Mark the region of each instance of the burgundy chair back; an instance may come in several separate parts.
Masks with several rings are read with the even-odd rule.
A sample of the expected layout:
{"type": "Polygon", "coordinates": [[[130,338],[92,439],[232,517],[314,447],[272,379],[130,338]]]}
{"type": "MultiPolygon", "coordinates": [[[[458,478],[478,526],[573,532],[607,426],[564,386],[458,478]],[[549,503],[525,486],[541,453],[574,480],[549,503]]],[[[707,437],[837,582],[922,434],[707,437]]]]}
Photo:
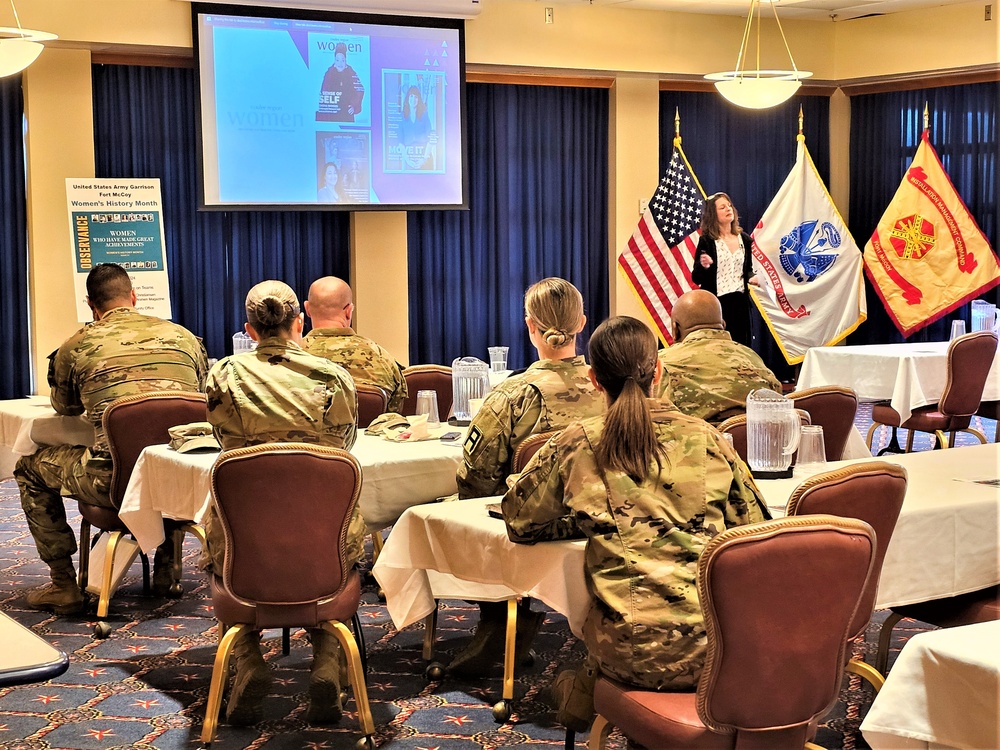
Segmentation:
{"type": "MultiPolygon", "coordinates": [[[[948,352],[948,377],[944,390],[937,409],[948,417],[971,417],[979,408],[989,371],[993,362],[997,346],[997,335],[988,331],[979,331],[962,336],[951,342],[948,352]]],[[[964,420],[964,426],[968,426],[970,420],[964,420]]]]}
{"type": "Polygon", "coordinates": [[[840,386],[824,386],[791,393],[787,397],[793,400],[795,407],[809,413],[812,425],[819,425],[823,427],[826,456],[827,460],[839,460],[843,455],[850,432],[854,427],[854,421],[857,411],[858,399],[856,394],[852,389],[840,386]]]}
{"type": "Polygon", "coordinates": [[[409,416],[416,414],[417,391],[422,390],[433,390],[437,392],[439,413],[440,419],[445,420],[451,413],[453,402],[453,388],[452,371],[450,367],[440,365],[429,364],[425,365],[414,365],[403,370],[403,376],[407,384],[407,396],[402,407],[402,415],[409,416]]]}
{"type": "Polygon", "coordinates": [[[357,607],[360,594],[357,574],[349,571],[344,555],[349,522],[358,500],[362,479],[360,464],[349,452],[333,448],[297,443],[272,443],[223,452],[212,469],[211,489],[225,533],[224,592],[218,592],[219,578],[213,580],[213,598],[218,619],[228,624],[247,623],[257,627],[309,627],[327,619],[350,619],[357,607]],[[340,600],[349,583],[358,590],[338,605],[336,614],[324,610],[324,602],[340,600]]]}
{"type": "Polygon", "coordinates": [[[133,469],[142,450],[151,445],[170,443],[168,429],[174,426],[207,420],[207,399],[203,393],[175,391],[158,391],[119,398],[108,405],[102,417],[104,431],[107,438],[113,463],[110,497],[116,508],[120,507],[133,469]]]}
{"type": "Polygon", "coordinates": [[[813,476],[795,489],[785,509],[788,516],[801,516],[811,514],[823,514],[860,519],[870,525],[876,534],[876,550],[873,571],[860,602],[851,629],[851,638],[861,636],[870,621],[874,607],[882,565],[906,494],[907,476],[905,469],[898,465],[877,461],[872,461],[813,476]]]}
{"type": "Polygon", "coordinates": [[[518,474],[523,470],[530,460],[546,442],[553,437],[559,434],[560,430],[553,430],[535,434],[529,436],[519,444],[515,450],[511,463],[511,474],[518,474]]]}
{"type": "Polygon", "coordinates": [[[388,403],[388,393],[381,387],[369,384],[356,383],[356,389],[358,405],[357,414],[357,425],[361,428],[366,428],[380,415],[386,412],[388,403]]]}
{"type": "Polygon", "coordinates": [[[863,521],[831,516],[789,517],[730,529],[710,540],[698,562],[698,588],[706,622],[708,645],[706,664],[698,686],[696,701],[698,716],[712,731],[738,733],[736,747],[802,747],[810,735],[811,727],[838,700],[850,625],[872,568],[875,550],[874,533],[863,521]]]}

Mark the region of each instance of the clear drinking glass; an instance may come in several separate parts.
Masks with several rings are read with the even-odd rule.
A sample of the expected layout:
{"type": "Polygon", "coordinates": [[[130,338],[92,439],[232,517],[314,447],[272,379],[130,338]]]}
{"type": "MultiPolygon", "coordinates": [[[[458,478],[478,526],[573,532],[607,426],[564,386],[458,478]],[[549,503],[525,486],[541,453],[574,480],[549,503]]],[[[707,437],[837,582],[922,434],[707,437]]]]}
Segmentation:
{"type": "Polygon", "coordinates": [[[824,434],[822,425],[802,425],[796,463],[796,468],[805,474],[811,474],[821,470],[822,466],[826,461],[826,455],[824,434]]]}
{"type": "Polygon", "coordinates": [[[507,361],[509,348],[505,346],[488,347],[491,369],[492,372],[504,372],[507,368],[507,361]]]}
{"type": "Polygon", "coordinates": [[[964,319],[952,321],[950,340],[953,340],[966,334],[966,324],[964,319]]]}
{"type": "Polygon", "coordinates": [[[417,390],[416,411],[417,415],[427,415],[427,425],[436,425],[440,423],[437,394],[436,390],[417,390]]]}

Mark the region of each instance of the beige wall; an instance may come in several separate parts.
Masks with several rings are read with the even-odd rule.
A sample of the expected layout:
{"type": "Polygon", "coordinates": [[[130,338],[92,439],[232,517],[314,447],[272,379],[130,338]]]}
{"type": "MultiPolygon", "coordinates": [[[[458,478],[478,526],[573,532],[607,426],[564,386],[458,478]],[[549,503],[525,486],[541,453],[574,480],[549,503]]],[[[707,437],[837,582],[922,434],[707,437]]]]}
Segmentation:
{"type": "Polygon", "coordinates": [[[90,57],[87,50],[49,49],[24,74],[25,112],[28,123],[27,142],[27,198],[29,257],[29,288],[35,372],[40,389],[45,392],[46,356],[78,327],[71,255],[72,240],[66,204],[66,177],[91,177],[95,175],[90,57]]]}
{"type": "MultiPolygon", "coordinates": [[[[555,5],[555,23],[545,24],[542,3],[513,0],[485,0],[483,14],[467,23],[467,62],[482,69],[512,72],[573,72],[605,75],[615,79],[611,94],[608,264],[612,313],[638,313],[637,303],[617,272],[615,258],[637,222],[639,199],[652,195],[658,179],[658,80],[662,77],[692,77],[733,66],[743,26],[741,18],[628,10],[606,5],[555,5]]],[[[22,23],[57,33],[60,37],[25,74],[29,172],[28,199],[35,370],[44,382],[44,357],[76,327],[65,202],[65,178],[94,176],[90,51],[185,55],[191,44],[190,5],[176,0],[49,0],[22,8],[22,23]]],[[[998,64],[997,22],[983,22],[981,2],[842,22],[783,22],[799,68],[812,70],[818,79],[832,80],[998,64]]],[[[352,265],[360,331],[381,341],[401,360],[407,359],[407,290],[405,214],[355,214],[352,221],[352,265]]],[[[835,95],[831,108],[831,191],[842,211],[847,205],[847,144],[849,99],[835,95]]],[[[762,64],[784,67],[785,61],[764,55],[762,64]]],[[[766,28],[765,41],[777,45],[771,29],[766,28]]]]}

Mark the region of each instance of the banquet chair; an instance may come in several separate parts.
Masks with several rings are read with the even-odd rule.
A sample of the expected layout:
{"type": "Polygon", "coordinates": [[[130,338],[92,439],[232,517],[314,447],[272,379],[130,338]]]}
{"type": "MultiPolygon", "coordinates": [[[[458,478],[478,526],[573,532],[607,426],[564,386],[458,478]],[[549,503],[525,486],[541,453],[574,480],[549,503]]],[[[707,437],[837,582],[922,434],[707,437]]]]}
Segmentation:
{"type": "Polygon", "coordinates": [[[1000,443],[1000,401],[982,401],[975,414],[983,418],[994,420],[996,422],[995,427],[994,442],[1000,443]]]}
{"type": "Polygon", "coordinates": [[[850,433],[854,428],[854,420],[857,412],[858,398],[853,389],[841,386],[822,386],[789,393],[786,397],[792,400],[796,407],[809,413],[812,425],[819,425],[823,427],[824,438],[827,460],[839,460],[843,455],[850,433]]]}
{"type": "MultiPolygon", "coordinates": [[[[733,439],[733,445],[738,455],[746,462],[748,453],[747,446],[747,414],[740,414],[727,419],[718,425],[718,430],[725,434],[730,434],[733,439]]],[[[811,418],[808,412],[802,409],[795,409],[799,415],[801,425],[807,425],[811,424],[811,418]]]]}
{"type": "MultiPolygon", "coordinates": [[[[822,514],[860,519],[871,526],[876,536],[876,548],[873,569],[856,611],[849,634],[851,643],[863,638],[874,609],[882,566],[904,499],[907,487],[907,475],[905,469],[899,465],[878,461],[870,461],[819,474],[809,478],[794,490],[786,506],[786,516],[799,516],[822,514]]],[[[878,692],[884,682],[884,671],[875,669],[863,661],[851,658],[847,663],[846,670],[866,678],[878,692]]]]}
{"type": "Polygon", "coordinates": [[[515,450],[511,462],[511,474],[517,474],[521,473],[530,460],[546,442],[553,437],[559,434],[560,430],[552,430],[541,433],[537,433],[529,436],[522,441],[515,450]]]}
{"type": "Polygon", "coordinates": [[[631,741],[656,750],[711,748],[802,748],[811,739],[821,718],[836,702],[840,692],[846,648],[855,612],[869,576],[875,554],[874,532],[860,520],[823,515],[787,518],[728,529],[708,542],[698,562],[697,584],[707,632],[707,657],[695,691],[667,692],[640,689],[600,675],[595,686],[594,707],[598,715],[591,730],[588,749],[602,748],[612,725],[617,727],[631,741]]]}
{"type": "Polygon", "coordinates": [[[404,416],[416,414],[417,391],[422,390],[433,390],[437,392],[439,413],[440,419],[445,420],[451,413],[453,398],[453,390],[452,371],[450,367],[433,364],[409,366],[402,371],[407,385],[407,396],[401,409],[404,416]]]}
{"type": "Polygon", "coordinates": [[[954,447],[957,432],[967,432],[976,436],[980,443],[988,442],[984,434],[970,427],[972,417],[980,407],[983,390],[997,349],[997,335],[988,331],[980,331],[961,336],[950,343],[948,350],[947,380],[939,403],[915,409],[907,420],[902,421],[898,412],[886,404],[875,404],[872,413],[873,422],[867,437],[868,446],[871,450],[874,433],[881,426],[908,429],[908,434],[905,451],[911,453],[915,431],[933,433],[940,448],[954,447]]]}
{"type": "Polygon", "coordinates": [[[883,674],[887,674],[888,656],[893,627],[903,618],[909,618],[942,628],[959,626],[991,621],[1000,619],[1000,585],[956,596],[891,608],[890,613],[881,626],[875,667],[883,674]]]}
{"type": "Polygon", "coordinates": [[[368,700],[364,674],[363,639],[361,646],[344,623],[353,621],[359,638],[361,634],[357,613],[361,591],[360,575],[346,560],[348,528],[359,498],[363,476],[358,461],[345,450],[299,443],[271,443],[223,452],[212,469],[211,489],[225,536],[225,549],[222,576],[216,570],[210,577],[212,600],[221,635],[215,658],[200,741],[209,745],[214,739],[233,643],[242,631],[272,628],[321,628],[335,635],[346,656],[350,681],[364,737],[357,746],[374,749],[374,725],[368,700]]]}
{"type": "MultiPolygon", "coordinates": [[[[85,593],[88,584],[91,549],[90,536],[92,527],[108,534],[104,549],[104,560],[97,611],[96,637],[106,637],[111,630],[103,620],[108,613],[116,553],[123,536],[130,533],[118,515],[134,467],[141,453],[147,446],[170,443],[168,429],[173,426],[207,420],[207,398],[202,392],[158,391],[122,397],[115,400],[103,411],[102,422],[112,460],[112,473],[109,494],[113,507],[99,506],[77,501],[81,517],[79,575],[81,588],[85,593]]],[[[165,523],[166,536],[172,540],[174,547],[171,595],[180,595],[181,548],[185,531],[194,534],[204,544],[204,532],[196,523],[171,521],[165,523]]],[[[144,592],[149,593],[149,561],[142,555],[144,592]]]]}
{"type": "Polygon", "coordinates": [[[356,389],[358,405],[357,418],[357,425],[361,428],[366,428],[380,415],[386,412],[389,398],[388,392],[382,387],[370,384],[356,383],[356,389]]]}

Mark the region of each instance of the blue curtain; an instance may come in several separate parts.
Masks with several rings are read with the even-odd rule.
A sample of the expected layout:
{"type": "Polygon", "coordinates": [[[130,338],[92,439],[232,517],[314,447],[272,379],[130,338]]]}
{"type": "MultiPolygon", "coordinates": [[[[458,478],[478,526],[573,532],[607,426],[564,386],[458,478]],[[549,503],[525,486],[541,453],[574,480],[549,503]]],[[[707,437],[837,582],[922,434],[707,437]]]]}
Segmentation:
{"type": "Polygon", "coordinates": [[[469,211],[411,211],[408,218],[410,362],[450,364],[455,357],[472,355],[487,361],[487,346],[509,345],[509,366],[523,368],[538,358],[530,344],[524,324],[523,293],[531,283],[548,276],[562,276],[577,286],[584,298],[588,324],[578,344],[582,352],[592,330],[608,316],[608,133],[609,95],[606,89],[490,84],[467,85],[467,119],[469,211]]]}
{"type": "MultiPolygon", "coordinates": [[[[808,149],[823,180],[829,184],[829,98],[822,96],[796,96],[779,106],[765,110],[747,110],[731,104],[715,92],[688,92],[662,91],[660,97],[660,175],[664,174],[669,163],[675,129],[675,112],[679,111],[682,146],[694,172],[706,193],[725,192],[730,196],[739,213],[741,226],[750,234],[793,167],[795,160],[799,108],[803,110],[803,129],[808,149]]],[[[751,322],[753,346],[780,379],[787,381],[794,377],[794,372],[786,362],[766,325],[754,307],[751,322]]]]}
{"type": "Polygon", "coordinates": [[[3,207],[3,221],[0,227],[0,242],[3,248],[0,254],[0,360],[4,364],[0,368],[0,399],[18,398],[28,395],[31,389],[31,355],[29,347],[28,274],[23,101],[20,74],[0,79],[0,203],[3,207]]]}
{"type": "MultiPolygon", "coordinates": [[[[998,116],[1000,109],[1000,82],[984,83],[854,96],[851,100],[851,174],[850,229],[861,247],[867,242],[896,191],[915,153],[923,127],[923,110],[926,101],[930,114],[930,137],[952,182],[993,247],[1000,241],[1000,191],[998,116]]],[[[850,343],[892,343],[904,340],[866,278],[868,321],[849,338],[850,343]]],[[[971,306],[967,305],[911,335],[909,341],[940,341],[948,337],[952,320],[963,318],[969,323],[971,306]]],[[[1000,299],[995,288],[983,296],[996,304],[1000,299]]]]}
{"type": "Polygon", "coordinates": [[[96,176],[114,178],[160,178],[173,319],[204,339],[210,356],[221,357],[231,352],[231,335],[242,328],[245,319],[243,304],[248,289],[266,277],[286,281],[302,299],[314,279],[328,274],[349,278],[349,214],[329,212],[201,212],[197,211],[198,153],[196,114],[197,88],[193,69],[137,66],[95,65],[93,71],[96,176]]]}

